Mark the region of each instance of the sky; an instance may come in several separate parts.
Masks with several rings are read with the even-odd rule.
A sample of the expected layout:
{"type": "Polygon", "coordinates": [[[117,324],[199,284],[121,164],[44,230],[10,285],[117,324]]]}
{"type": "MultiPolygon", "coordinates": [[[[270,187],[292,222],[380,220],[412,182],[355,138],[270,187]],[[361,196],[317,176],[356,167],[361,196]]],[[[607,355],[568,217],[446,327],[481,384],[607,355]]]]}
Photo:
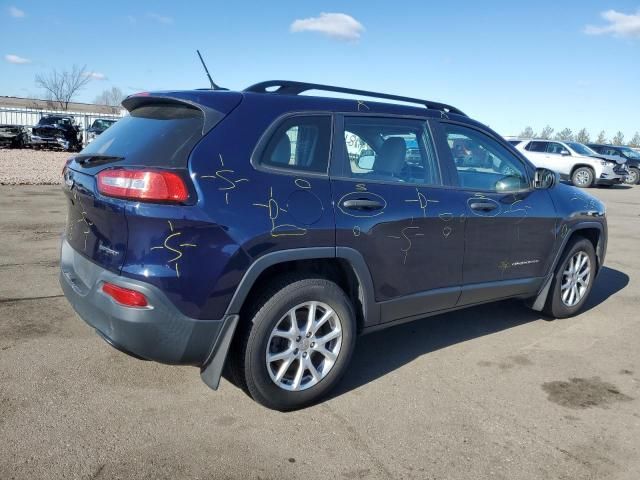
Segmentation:
{"type": "Polygon", "coordinates": [[[248,2],[244,1],[118,1],[101,2],[57,0],[53,2],[14,0],[0,3],[0,96],[44,97],[33,81],[36,74],[86,65],[92,79],[76,100],[90,102],[102,91],[116,85],[128,94],[136,91],[208,87],[208,83],[194,49],[202,51],[216,84],[237,90],[267,79],[288,79],[330,84],[417,97],[449,103],[505,135],[516,135],[528,125],[538,132],[547,124],[558,130],[588,128],[593,138],[603,129],[610,138],[620,129],[628,140],[640,127],[640,1],[594,0],[524,2],[505,0],[431,2],[422,0],[395,2],[373,0],[248,2]]]}

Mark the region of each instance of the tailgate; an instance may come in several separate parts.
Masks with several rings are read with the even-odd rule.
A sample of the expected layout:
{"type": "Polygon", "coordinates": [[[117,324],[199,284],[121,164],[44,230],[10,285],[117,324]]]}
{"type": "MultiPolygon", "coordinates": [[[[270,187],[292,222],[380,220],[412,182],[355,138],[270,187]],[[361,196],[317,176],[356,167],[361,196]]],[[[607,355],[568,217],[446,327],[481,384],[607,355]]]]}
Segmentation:
{"type": "Polygon", "coordinates": [[[68,208],[67,223],[65,235],[70,245],[77,251],[94,262],[111,271],[118,273],[123,263],[127,245],[128,234],[123,201],[116,199],[104,197],[97,194],[95,176],[74,169],[73,160],[65,170],[64,179],[64,190],[67,197],[68,208]]]}

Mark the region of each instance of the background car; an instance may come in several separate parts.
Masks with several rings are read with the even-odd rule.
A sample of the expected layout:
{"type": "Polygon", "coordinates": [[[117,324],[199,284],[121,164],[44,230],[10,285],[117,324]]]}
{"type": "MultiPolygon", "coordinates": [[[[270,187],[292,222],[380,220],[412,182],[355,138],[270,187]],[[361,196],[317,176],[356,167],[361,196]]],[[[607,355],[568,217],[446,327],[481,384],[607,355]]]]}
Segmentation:
{"type": "Polygon", "coordinates": [[[76,123],[74,117],[70,116],[52,115],[45,115],[39,121],[37,125],[33,127],[32,140],[32,144],[38,146],[47,146],[59,148],[69,151],[79,151],[82,147],[80,128],[76,123]]]}
{"type": "Polygon", "coordinates": [[[581,143],[541,139],[509,139],[508,141],[527,157],[538,168],[548,168],[558,172],[562,179],[571,181],[573,185],[582,188],[590,187],[595,185],[602,186],[608,186],[623,183],[628,173],[625,160],[619,157],[612,157],[604,160],[601,155],[581,143]]]}
{"type": "Polygon", "coordinates": [[[588,144],[588,147],[599,153],[613,157],[621,157],[626,159],[626,163],[629,173],[625,180],[625,183],[634,185],[640,183],[640,152],[626,146],[618,146],[602,144],[588,144]]]}
{"type": "Polygon", "coordinates": [[[15,148],[23,148],[29,145],[31,140],[31,136],[28,128],[21,125],[0,125],[0,146],[15,148]]]}
{"type": "Polygon", "coordinates": [[[94,140],[97,136],[101,134],[107,129],[114,124],[118,120],[112,119],[99,118],[94,120],[91,126],[86,131],[86,142],[87,144],[94,140]]]}

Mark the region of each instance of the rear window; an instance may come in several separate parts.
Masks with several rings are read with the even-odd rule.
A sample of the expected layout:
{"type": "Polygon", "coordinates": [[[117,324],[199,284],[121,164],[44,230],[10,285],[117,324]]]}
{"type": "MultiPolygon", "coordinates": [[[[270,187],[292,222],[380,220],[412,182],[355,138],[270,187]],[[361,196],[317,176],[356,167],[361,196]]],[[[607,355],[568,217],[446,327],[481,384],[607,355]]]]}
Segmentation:
{"type": "Polygon", "coordinates": [[[140,107],[131,111],[129,116],[123,118],[107,129],[82,151],[82,155],[103,155],[123,157],[123,164],[166,167],[185,167],[192,149],[202,136],[203,116],[200,110],[187,105],[170,103],[161,103],[140,107]]]}

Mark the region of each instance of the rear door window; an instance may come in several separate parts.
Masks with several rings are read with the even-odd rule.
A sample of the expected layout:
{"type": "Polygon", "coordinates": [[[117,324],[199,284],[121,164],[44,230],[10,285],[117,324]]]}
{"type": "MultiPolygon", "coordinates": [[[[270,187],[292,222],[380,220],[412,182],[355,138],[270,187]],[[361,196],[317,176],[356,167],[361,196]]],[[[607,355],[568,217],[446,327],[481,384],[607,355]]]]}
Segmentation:
{"type": "Polygon", "coordinates": [[[155,103],[132,110],[129,116],[124,117],[102,133],[82,151],[81,155],[98,155],[124,158],[120,164],[178,168],[186,168],[189,155],[196,143],[202,138],[203,116],[200,110],[185,104],[173,103],[155,103]]]}
{"type": "Polygon", "coordinates": [[[548,142],[546,152],[552,154],[560,155],[563,153],[569,153],[567,149],[561,144],[556,142],[548,142]]]}

